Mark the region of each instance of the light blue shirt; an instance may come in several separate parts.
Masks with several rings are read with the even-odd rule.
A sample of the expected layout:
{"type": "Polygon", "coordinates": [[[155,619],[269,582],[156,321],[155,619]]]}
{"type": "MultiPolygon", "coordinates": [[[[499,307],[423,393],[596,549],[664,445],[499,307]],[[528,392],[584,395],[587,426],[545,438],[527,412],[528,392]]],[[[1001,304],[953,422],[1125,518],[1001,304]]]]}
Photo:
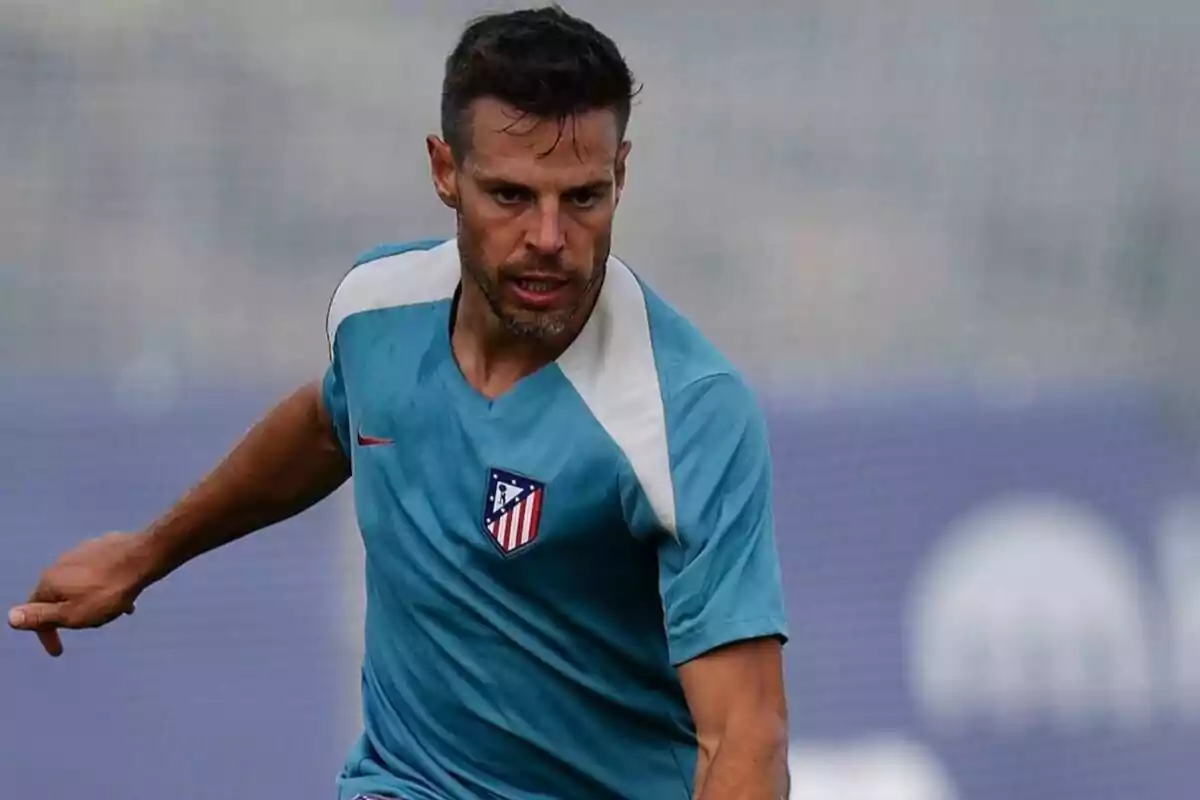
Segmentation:
{"type": "Polygon", "coordinates": [[[466,382],[451,351],[450,328],[461,268],[455,240],[380,248],[363,258],[340,284],[329,309],[331,359],[323,394],[353,468],[353,488],[366,555],[366,637],[362,681],[365,728],[338,781],[342,800],[363,793],[423,800],[592,800],[688,800],[697,752],[695,733],[675,667],[715,647],[744,638],[787,635],[771,508],[771,465],[763,416],[743,379],[688,321],[662,301],[623,262],[611,257],[595,311],[566,353],[491,401],[466,382]]]}

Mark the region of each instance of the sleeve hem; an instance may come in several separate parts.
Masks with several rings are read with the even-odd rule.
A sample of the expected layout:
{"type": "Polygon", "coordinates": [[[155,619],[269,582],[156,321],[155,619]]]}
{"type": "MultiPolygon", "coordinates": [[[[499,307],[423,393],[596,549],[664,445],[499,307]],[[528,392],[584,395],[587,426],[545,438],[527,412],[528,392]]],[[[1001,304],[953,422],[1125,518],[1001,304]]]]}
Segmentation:
{"type": "Polygon", "coordinates": [[[338,424],[340,408],[335,403],[334,391],[335,370],[336,366],[332,364],[327,368],[321,384],[321,400],[326,412],[330,418],[335,437],[342,450],[343,454],[348,458],[352,455],[348,429],[344,431],[342,426],[338,424]]]}
{"type": "Polygon", "coordinates": [[[789,637],[786,623],[782,617],[774,615],[724,621],[720,623],[698,626],[684,633],[667,637],[670,660],[673,666],[677,667],[721,646],[749,639],[768,637],[778,638],[782,643],[786,643],[789,637]]]}

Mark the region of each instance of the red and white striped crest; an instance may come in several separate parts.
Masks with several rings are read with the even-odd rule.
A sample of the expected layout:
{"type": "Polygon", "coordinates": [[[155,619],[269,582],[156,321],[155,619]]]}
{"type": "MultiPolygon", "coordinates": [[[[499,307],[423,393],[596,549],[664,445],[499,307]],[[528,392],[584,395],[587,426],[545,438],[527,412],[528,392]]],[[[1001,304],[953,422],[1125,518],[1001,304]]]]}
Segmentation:
{"type": "Polygon", "coordinates": [[[492,468],[490,473],[483,524],[484,529],[504,554],[509,555],[533,543],[537,538],[545,489],[544,484],[514,473],[492,468]]]}

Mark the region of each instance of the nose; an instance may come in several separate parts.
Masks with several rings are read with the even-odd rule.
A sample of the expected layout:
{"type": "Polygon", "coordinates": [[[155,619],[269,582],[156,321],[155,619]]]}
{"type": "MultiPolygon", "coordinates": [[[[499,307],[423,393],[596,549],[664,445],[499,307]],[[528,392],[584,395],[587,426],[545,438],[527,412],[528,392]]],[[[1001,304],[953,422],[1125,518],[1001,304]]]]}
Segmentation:
{"type": "Polygon", "coordinates": [[[527,244],[540,255],[556,255],[564,249],[565,245],[564,227],[562,223],[560,206],[556,198],[538,203],[535,218],[527,237],[527,244]]]}

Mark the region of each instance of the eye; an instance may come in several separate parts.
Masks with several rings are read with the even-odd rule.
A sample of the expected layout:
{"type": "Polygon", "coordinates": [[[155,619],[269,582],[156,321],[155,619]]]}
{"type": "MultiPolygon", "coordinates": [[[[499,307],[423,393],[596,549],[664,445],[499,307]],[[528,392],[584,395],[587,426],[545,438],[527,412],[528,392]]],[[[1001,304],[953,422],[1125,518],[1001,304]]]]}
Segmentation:
{"type": "Polygon", "coordinates": [[[603,198],[603,192],[597,189],[583,189],[570,192],[567,196],[567,200],[576,207],[582,209],[590,209],[599,203],[603,198]]]}
{"type": "Polygon", "coordinates": [[[497,204],[504,206],[512,206],[519,205],[528,201],[529,197],[529,193],[519,187],[502,186],[495,189],[491,190],[490,195],[497,204]]]}

